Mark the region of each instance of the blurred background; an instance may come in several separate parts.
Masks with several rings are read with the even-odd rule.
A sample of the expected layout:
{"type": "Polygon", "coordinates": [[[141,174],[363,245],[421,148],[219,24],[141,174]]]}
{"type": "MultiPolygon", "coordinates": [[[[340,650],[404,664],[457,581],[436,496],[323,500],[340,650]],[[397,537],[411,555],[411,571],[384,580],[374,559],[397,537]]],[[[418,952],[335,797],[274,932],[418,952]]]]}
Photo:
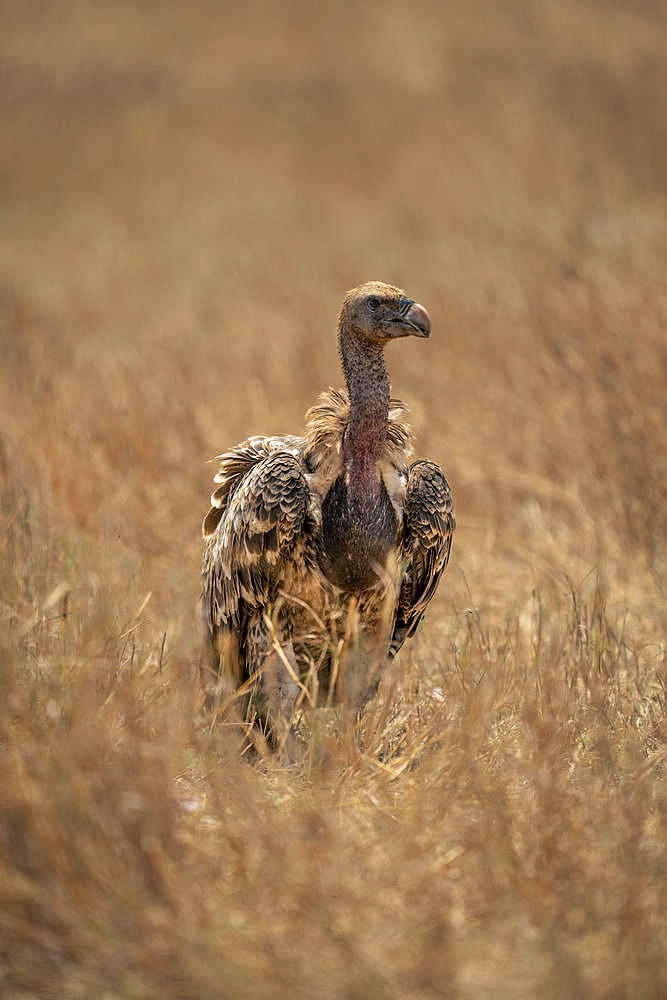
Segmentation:
{"type": "Polygon", "coordinates": [[[464,5],[431,2],[180,2],[49,3],[5,0],[2,6],[1,160],[2,466],[9,495],[48,522],[143,580],[140,588],[191,604],[198,588],[199,520],[207,505],[214,455],[252,433],[300,432],[304,412],[322,388],[341,383],[334,336],[338,307],[346,289],[373,277],[400,285],[431,310],[434,329],[430,343],[401,345],[387,355],[394,390],[410,407],[419,453],[443,464],[454,490],[460,528],[448,583],[465,600],[505,608],[509,585],[519,601],[543,577],[581,576],[597,565],[615,587],[633,590],[637,566],[655,576],[664,560],[667,189],[667,20],[662,2],[474,0],[464,5]]]}
{"type": "Polygon", "coordinates": [[[349,998],[660,998],[665,996],[665,546],[667,497],[667,12],[664,0],[382,0],[214,2],[210,0],[2,0],[0,6],[0,769],[0,991],[3,997],[349,998]],[[241,769],[221,727],[196,728],[200,539],[218,454],[251,434],[296,433],[321,389],[342,384],[334,329],[345,290],[371,278],[400,285],[432,313],[432,338],[392,345],[386,353],[394,394],[408,403],[419,455],[441,463],[453,488],[458,524],[450,565],[420,630],[398,659],[402,681],[366,718],[363,741],[323,740],[303,775],[270,763],[241,769]]]}

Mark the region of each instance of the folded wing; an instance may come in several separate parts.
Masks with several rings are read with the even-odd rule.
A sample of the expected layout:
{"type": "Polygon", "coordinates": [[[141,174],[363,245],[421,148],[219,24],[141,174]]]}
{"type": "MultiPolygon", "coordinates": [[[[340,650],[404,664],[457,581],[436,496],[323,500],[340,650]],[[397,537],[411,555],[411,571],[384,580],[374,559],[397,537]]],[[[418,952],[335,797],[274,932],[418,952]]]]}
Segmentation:
{"type": "Polygon", "coordinates": [[[405,571],[400,591],[390,653],[395,656],[407,637],[413,634],[437,588],[441,576],[448,562],[452,539],[455,529],[455,516],[450,488],[444,475],[436,464],[425,461],[417,461],[410,465],[404,512],[404,547],[405,571]]]}

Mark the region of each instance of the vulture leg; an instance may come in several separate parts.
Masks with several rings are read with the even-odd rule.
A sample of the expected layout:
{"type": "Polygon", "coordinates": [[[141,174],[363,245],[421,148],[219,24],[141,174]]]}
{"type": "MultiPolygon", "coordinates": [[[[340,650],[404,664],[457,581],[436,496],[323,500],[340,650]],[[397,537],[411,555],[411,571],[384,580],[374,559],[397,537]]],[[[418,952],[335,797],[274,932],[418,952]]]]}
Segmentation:
{"type": "Polygon", "coordinates": [[[233,633],[221,630],[203,640],[199,666],[201,687],[205,695],[204,711],[207,716],[219,706],[233,698],[235,692],[241,681],[241,673],[239,657],[238,637],[233,633]]]}
{"type": "Polygon", "coordinates": [[[268,625],[259,615],[249,624],[248,635],[247,662],[251,692],[246,701],[245,717],[249,720],[253,716],[261,729],[267,733],[271,744],[277,749],[286,748],[289,757],[295,755],[294,723],[302,687],[298,680],[299,670],[289,631],[279,625],[268,625]]]}
{"type": "Polygon", "coordinates": [[[389,653],[388,644],[381,634],[365,634],[355,638],[341,656],[340,671],[337,683],[337,700],[359,713],[376,694],[389,653]]]}

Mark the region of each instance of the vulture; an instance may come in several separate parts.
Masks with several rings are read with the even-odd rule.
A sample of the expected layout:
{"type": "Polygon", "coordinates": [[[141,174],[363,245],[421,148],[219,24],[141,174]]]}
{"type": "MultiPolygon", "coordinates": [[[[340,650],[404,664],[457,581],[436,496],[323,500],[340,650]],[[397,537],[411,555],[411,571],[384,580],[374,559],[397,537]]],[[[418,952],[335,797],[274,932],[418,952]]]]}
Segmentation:
{"type": "Polygon", "coordinates": [[[328,390],[306,414],[304,436],[252,437],[220,456],[210,508],[203,522],[202,609],[206,639],[200,672],[208,709],[238,699],[245,719],[259,724],[274,745],[284,747],[301,706],[347,701],[358,709],[376,692],[384,665],[414,633],[447,565],[456,521],[450,488],[441,468],[429,461],[410,461],[412,436],[401,402],[391,398],[384,354],[388,342],[409,336],[428,338],[432,326],[428,311],[400,289],[381,282],[368,282],[347,293],[339,316],[338,342],[346,390],[328,390]]]}

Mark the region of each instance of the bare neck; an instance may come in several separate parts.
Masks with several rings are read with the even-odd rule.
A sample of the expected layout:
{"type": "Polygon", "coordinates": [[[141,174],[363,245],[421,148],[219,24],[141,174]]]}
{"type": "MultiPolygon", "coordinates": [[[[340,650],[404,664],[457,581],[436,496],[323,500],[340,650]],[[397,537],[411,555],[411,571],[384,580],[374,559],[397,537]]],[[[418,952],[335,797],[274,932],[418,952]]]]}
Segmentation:
{"type": "Polygon", "coordinates": [[[339,332],[339,346],[345,378],[350,398],[350,419],[343,443],[343,449],[348,481],[348,493],[351,498],[358,501],[376,499],[380,492],[380,482],[377,464],[383,453],[387,434],[390,386],[384,360],[383,347],[362,342],[341,325],[339,332]]]}

